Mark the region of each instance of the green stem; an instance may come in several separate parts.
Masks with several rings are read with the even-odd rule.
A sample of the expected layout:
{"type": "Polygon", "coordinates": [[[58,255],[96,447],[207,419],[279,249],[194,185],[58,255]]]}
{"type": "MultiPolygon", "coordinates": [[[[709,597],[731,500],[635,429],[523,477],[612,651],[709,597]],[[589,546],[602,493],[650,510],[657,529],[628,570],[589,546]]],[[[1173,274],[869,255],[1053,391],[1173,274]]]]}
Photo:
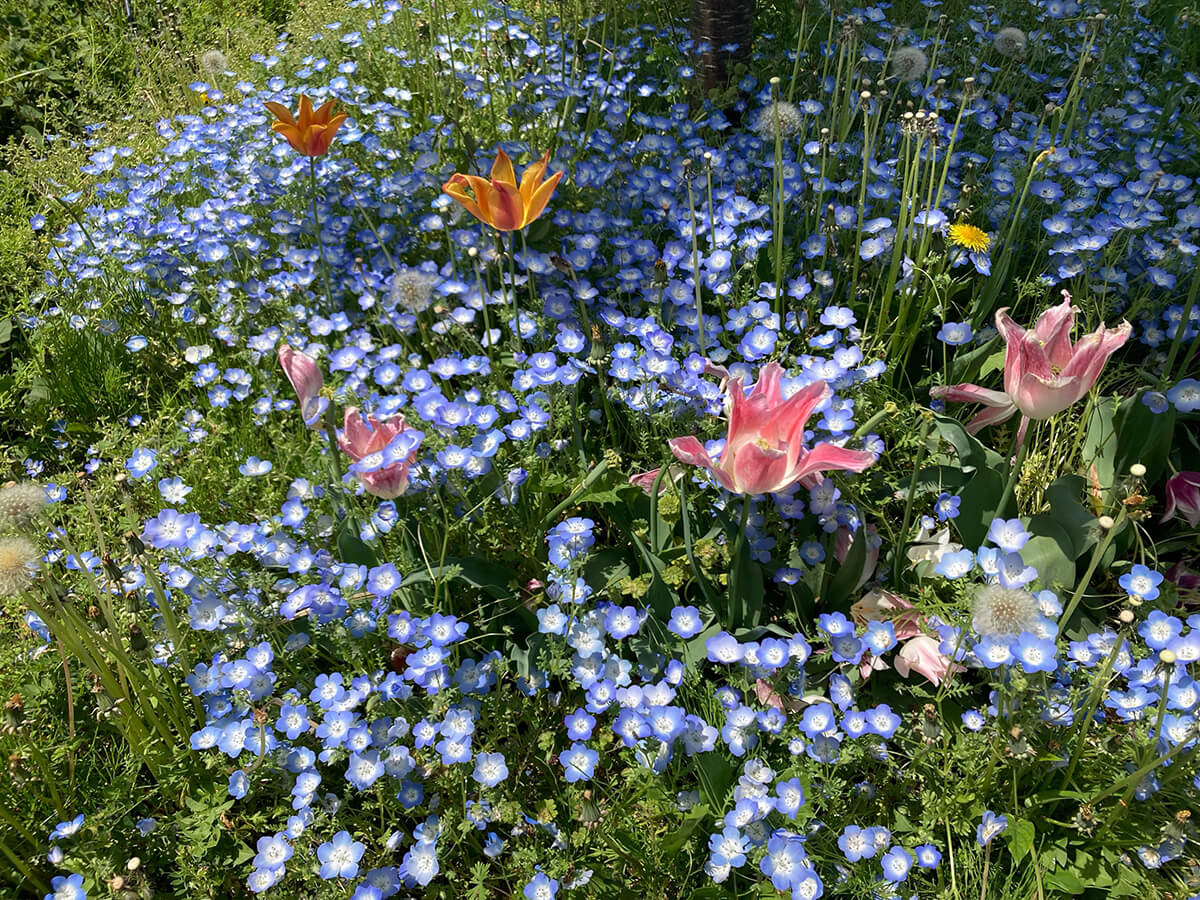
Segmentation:
{"type": "Polygon", "coordinates": [[[311,204],[318,245],[320,263],[326,294],[327,303],[332,307],[333,301],[328,264],[324,253],[323,238],[317,200],[317,193],[318,187],[316,171],[316,158],[309,156],[310,175],[312,184],[311,199],[311,204]]]}
{"type": "Polygon", "coordinates": [[[1068,604],[1059,620],[1060,632],[1065,628],[1081,599],[1104,555],[1124,520],[1126,516],[1126,510],[1123,505],[1116,519],[1094,551],[1088,567],[1083,577],[1077,586],[1068,604]]]}

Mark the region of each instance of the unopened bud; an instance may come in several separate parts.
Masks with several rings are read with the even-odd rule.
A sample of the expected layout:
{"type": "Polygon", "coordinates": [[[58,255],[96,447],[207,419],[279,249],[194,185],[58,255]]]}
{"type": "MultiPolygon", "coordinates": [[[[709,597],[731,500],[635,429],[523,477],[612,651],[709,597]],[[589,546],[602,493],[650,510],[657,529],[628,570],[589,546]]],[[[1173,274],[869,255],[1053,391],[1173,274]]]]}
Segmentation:
{"type": "Polygon", "coordinates": [[[1173,665],[1177,662],[1177,657],[1175,653],[1169,649],[1164,649],[1159,652],[1159,661],[1164,665],[1173,665]]]}
{"type": "Polygon", "coordinates": [[[1145,476],[1147,471],[1146,467],[1140,463],[1133,463],[1130,468],[1130,474],[1134,477],[1140,478],[1145,476]]]}
{"type": "Polygon", "coordinates": [[[1100,528],[1107,531],[1113,527],[1115,523],[1112,517],[1104,515],[1098,518],[1097,523],[1100,528]]]}

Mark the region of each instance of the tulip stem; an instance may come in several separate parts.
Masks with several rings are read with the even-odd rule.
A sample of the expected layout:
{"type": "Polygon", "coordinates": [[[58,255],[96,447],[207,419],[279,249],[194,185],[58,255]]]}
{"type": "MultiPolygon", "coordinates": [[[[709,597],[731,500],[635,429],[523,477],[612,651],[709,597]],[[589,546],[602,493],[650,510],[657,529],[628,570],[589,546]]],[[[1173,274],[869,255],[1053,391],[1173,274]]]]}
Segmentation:
{"type": "Polygon", "coordinates": [[[1126,509],[1123,504],[1114,522],[1096,548],[1085,574],[1077,586],[1063,614],[1059,619],[1060,632],[1064,630],[1072,614],[1080,602],[1084,592],[1088,586],[1105,553],[1126,516],[1126,509]]]}
{"type": "Polygon", "coordinates": [[[1010,465],[1010,470],[1004,489],[997,506],[995,516],[1002,519],[1010,500],[1015,497],[1015,490],[1029,445],[1032,441],[1022,440],[1023,435],[1019,425],[1008,458],[1010,465]]]}
{"type": "Polygon", "coordinates": [[[729,627],[735,628],[744,625],[745,606],[743,593],[744,569],[742,563],[742,554],[746,541],[746,531],[752,503],[752,495],[747,493],[744,498],[738,531],[731,559],[731,574],[729,586],[729,627]]]}
{"type": "Polygon", "coordinates": [[[318,245],[320,263],[326,294],[327,302],[332,308],[333,300],[328,266],[324,253],[322,232],[317,200],[317,181],[315,157],[309,156],[310,175],[312,183],[311,202],[318,245]]]}

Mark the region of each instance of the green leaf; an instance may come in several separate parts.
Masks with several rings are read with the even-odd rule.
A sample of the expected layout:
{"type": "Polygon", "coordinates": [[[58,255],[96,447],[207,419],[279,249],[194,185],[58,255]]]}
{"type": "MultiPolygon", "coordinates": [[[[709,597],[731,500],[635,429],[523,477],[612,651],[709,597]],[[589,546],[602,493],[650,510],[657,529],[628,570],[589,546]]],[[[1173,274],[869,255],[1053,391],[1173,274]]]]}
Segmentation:
{"type": "Polygon", "coordinates": [[[695,757],[698,779],[700,784],[702,797],[710,809],[724,809],[727,790],[732,779],[733,769],[722,755],[716,752],[703,752],[695,757]]]}
{"type": "Polygon", "coordinates": [[[1004,462],[999,453],[987,447],[974,437],[968,434],[964,425],[955,419],[940,415],[934,415],[934,427],[938,434],[951,445],[963,466],[978,469],[999,467],[1004,462]]]}
{"type": "Polygon", "coordinates": [[[1055,522],[1047,518],[1034,517],[1028,528],[1034,535],[1021,550],[1020,555],[1026,564],[1036,569],[1042,586],[1047,589],[1052,589],[1056,586],[1070,588],[1075,584],[1075,564],[1069,553],[1071,541],[1065,530],[1055,522]]]}
{"type": "Polygon", "coordinates": [[[851,546],[848,550],[844,561],[831,581],[822,600],[825,607],[834,611],[849,612],[850,598],[863,574],[867,556],[866,527],[859,527],[855,533],[851,546]]]}
{"type": "Polygon", "coordinates": [[[1085,479],[1076,475],[1067,475],[1053,482],[1044,492],[1050,511],[1033,516],[1029,524],[1029,529],[1032,533],[1050,535],[1048,530],[1040,530],[1042,521],[1051,521],[1061,528],[1065,539],[1062,549],[1070,559],[1075,560],[1079,558],[1098,541],[1095,516],[1079,502],[1085,488],[1085,479]]]}
{"type": "Polygon", "coordinates": [[[954,523],[965,547],[972,548],[982,545],[1004,489],[1006,479],[997,468],[985,467],[977,470],[969,481],[959,493],[961,499],[960,512],[954,523]]]}
{"type": "Polygon", "coordinates": [[[1031,852],[1036,835],[1036,828],[1030,820],[1012,818],[1004,836],[1015,861],[1020,862],[1025,856],[1031,852]]]}
{"type": "Polygon", "coordinates": [[[356,534],[351,521],[347,520],[342,526],[337,539],[338,552],[343,562],[370,567],[378,566],[378,561],[373,550],[356,534]]]}
{"type": "Polygon", "coordinates": [[[1094,469],[1107,503],[1115,502],[1116,489],[1134,463],[1141,463],[1147,468],[1146,481],[1152,485],[1163,472],[1171,446],[1176,414],[1173,408],[1156,415],[1143,404],[1138,395],[1119,402],[1114,398],[1101,398],[1093,405],[1082,450],[1084,462],[1094,469]]]}
{"type": "Polygon", "coordinates": [[[659,844],[659,850],[663,856],[669,856],[679,852],[710,811],[706,803],[699,803],[691,809],[681,825],[675,831],[663,838],[659,844]]]}

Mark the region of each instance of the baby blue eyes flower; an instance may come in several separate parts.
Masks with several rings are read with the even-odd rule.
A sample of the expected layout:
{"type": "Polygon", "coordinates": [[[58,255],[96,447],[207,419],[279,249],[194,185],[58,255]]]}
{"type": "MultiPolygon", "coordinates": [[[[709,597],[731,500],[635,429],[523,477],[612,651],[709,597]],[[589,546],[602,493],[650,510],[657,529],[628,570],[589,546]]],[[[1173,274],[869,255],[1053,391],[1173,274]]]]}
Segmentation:
{"type": "Polygon", "coordinates": [[[354,878],[358,871],[358,863],[365,851],[365,845],[355,841],[347,831],[338,831],[331,840],[320,845],[317,851],[318,860],[321,864],[319,874],[321,878],[327,880],[335,878],[354,878]]]}
{"type": "Polygon", "coordinates": [[[51,882],[52,893],[45,895],[44,900],[86,900],[87,895],[83,887],[83,877],[79,874],[72,874],[65,876],[55,876],[51,882]]]}
{"type": "Polygon", "coordinates": [[[51,842],[74,836],[81,828],[84,822],[84,815],[80,814],[70,820],[58,823],[49,836],[51,842]]]}
{"type": "Polygon", "coordinates": [[[1008,827],[1008,821],[1005,815],[997,815],[990,810],[985,810],[980,823],[977,827],[977,842],[980,847],[986,847],[993,839],[1001,834],[1008,827]]]}
{"type": "Polygon", "coordinates": [[[937,339],[950,346],[957,346],[967,343],[973,339],[974,334],[969,323],[947,322],[942,325],[937,334],[937,339]]]}
{"type": "Polygon", "coordinates": [[[1118,583],[1131,597],[1146,601],[1155,600],[1159,595],[1159,586],[1164,579],[1163,575],[1141,564],[1135,564],[1130,571],[1119,578],[1118,583]]]}
{"type": "Polygon", "coordinates": [[[1166,392],[1166,398],[1175,408],[1179,413],[1189,413],[1200,410],[1200,381],[1192,378],[1187,378],[1182,380],[1166,392]]]}
{"type": "Polygon", "coordinates": [[[564,767],[565,779],[568,783],[590,780],[593,776],[595,767],[598,761],[598,753],[582,743],[577,741],[559,755],[559,762],[564,767]]]}
{"type": "Polygon", "coordinates": [[[552,900],[556,898],[559,884],[557,880],[550,878],[542,872],[537,872],[525,886],[523,890],[523,896],[529,900],[552,900]]]}
{"type": "Polygon", "coordinates": [[[242,799],[246,794],[249,786],[247,777],[244,771],[239,769],[232,773],[229,778],[228,785],[228,794],[235,799],[242,799]]]}
{"type": "Polygon", "coordinates": [[[974,566],[975,558],[972,551],[965,549],[944,554],[935,567],[934,572],[952,580],[962,577],[969,573],[974,566]]]}
{"type": "Polygon", "coordinates": [[[1159,391],[1146,391],[1142,396],[1142,403],[1153,413],[1157,415],[1166,412],[1169,407],[1169,402],[1165,394],[1159,391]]]}
{"type": "Polygon", "coordinates": [[[503,754],[499,753],[481,753],[476,756],[476,765],[472,776],[476,782],[487,788],[494,787],[507,778],[509,774],[503,754]]]}
{"type": "Polygon", "coordinates": [[[948,493],[944,492],[939,495],[934,506],[938,520],[943,522],[958,517],[961,498],[957,496],[953,496],[948,493]]]}
{"type": "Polygon", "coordinates": [[[702,622],[699,611],[695,606],[677,606],[673,608],[667,627],[673,633],[686,640],[692,638],[702,630],[702,622]]]}
{"type": "Polygon", "coordinates": [[[1018,519],[1005,520],[997,518],[992,521],[987,536],[990,541],[1002,549],[1009,552],[1019,552],[1029,540],[1030,535],[1018,519]]]}
{"type": "Polygon", "coordinates": [[[913,863],[913,858],[905,849],[897,846],[885,853],[881,860],[884,879],[895,884],[906,880],[913,863]]]}
{"type": "Polygon", "coordinates": [[[922,868],[936,868],[941,861],[942,855],[933,844],[924,844],[914,848],[917,865],[922,868]]]}
{"type": "Polygon", "coordinates": [[[264,475],[270,472],[274,466],[269,460],[261,460],[254,456],[249,456],[244,463],[239,466],[239,472],[245,476],[250,477],[254,477],[264,475]]]}
{"type": "Polygon", "coordinates": [[[157,452],[147,448],[137,448],[125,463],[125,467],[131,478],[138,480],[142,479],[157,467],[157,452]]]}

